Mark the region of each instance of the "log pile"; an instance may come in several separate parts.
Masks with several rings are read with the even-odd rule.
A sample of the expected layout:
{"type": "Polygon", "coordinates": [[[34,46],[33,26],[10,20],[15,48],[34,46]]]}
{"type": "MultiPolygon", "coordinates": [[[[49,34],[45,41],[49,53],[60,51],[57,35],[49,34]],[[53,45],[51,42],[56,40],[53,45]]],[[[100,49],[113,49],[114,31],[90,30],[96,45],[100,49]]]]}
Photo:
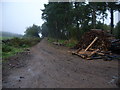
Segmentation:
{"type": "Polygon", "coordinates": [[[79,42],[74,48],[79,49],[77,48],[81,49],[80,48],[82,49],[87,47],[92,41],[95,37],[98,37],[98,39],[91,48],[95,49],[99,49],[105,51],[107,51],[111,44],[109,39],[112,37],[105,32],[106,31],[96,30],[92,30],[84,34],[80,41],[79,42]]]}
{"type": "Polygon", "coordinates": [[[82,58],[90,60],[91,59],[101,59],[101,58],[105,60],[111,60],[112,58],[112,54],[110,50],[109,52],[109,49],[111,45],[111,39],[115,38],[113,37],[105,32],[106,31],[98,30],[92,30],[84,34],[80,41],[75,47],[75,48],[79,49],[76,51],[71,53],[74,55],[77,55],[81,57],[82,58]]]}

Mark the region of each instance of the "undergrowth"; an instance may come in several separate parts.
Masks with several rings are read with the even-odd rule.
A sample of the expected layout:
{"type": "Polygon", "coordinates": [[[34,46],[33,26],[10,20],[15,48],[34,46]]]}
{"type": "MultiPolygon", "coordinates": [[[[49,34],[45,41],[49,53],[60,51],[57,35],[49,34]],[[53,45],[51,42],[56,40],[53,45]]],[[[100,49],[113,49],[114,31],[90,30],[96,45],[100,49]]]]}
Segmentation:
{"type": "Polygon", "coordinates": [[[52,43],[53,42],[57,42],[64,45],[64,46],[72,48],[73,47],[78,43],[78,41],[73,39],[67,40],[63,40],[51,38],[48,38],[48,42],[52,43]]]}
{"type": "Polygon", "coordinates": [[[12,39],[4,40],[2,43],[2,59],[9,58],[7,57],[14,56],[17,52],[21,52],[24,51],[25,48],[27,48],[31,47],[39,42],[40,42],[41,39],[39,38],[14,38],[12,39]]]}

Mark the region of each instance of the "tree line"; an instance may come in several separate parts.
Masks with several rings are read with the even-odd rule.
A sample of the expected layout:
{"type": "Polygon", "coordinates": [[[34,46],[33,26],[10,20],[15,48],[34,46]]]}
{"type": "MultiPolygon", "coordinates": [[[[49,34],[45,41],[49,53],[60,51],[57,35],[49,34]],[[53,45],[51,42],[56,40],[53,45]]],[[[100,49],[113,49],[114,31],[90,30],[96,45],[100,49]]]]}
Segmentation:
{"type": "Polygon", "coordinates": [[[41,27],[41,32],[43,37],[49,36],[50,37],[60,39],[71,39],[71,38],[79,40],[83,33],[91,29],[95,29],[110,30],[110,33],[113,34],[114,32],[114,12],[116,11],[120,11],[120,6],[119,2],[91,2],[87,3],[83,2],[49,2],[48,4],[44,4],[45,9],[42,10],[42,18],[44,21],[44,22],[41,27]],[[107,25],[104,23],[106,18],[107,18],[107,11],[109,11],[111,16],[111,20],[110,25],[107,25]],[[98,19],[96,18],[101,17],[98,19]]]}
{"type": "Polygon", "coordinates": [[[44,21],[44,22],[41,27],[34,24],[26,29],[24,37],[39,37],[39,33],[43,34],[42,35],[42,37],[50,37],[58,39],[72,39],[79,40],[83,34],[91,29],[95,29],[110,30],[110,33],[116,35],[116,37],[120,38],[120,29],[119,31],[120,26],[120,22],[119,21],[116,27],[114,27],[114,13],[115,11],[119,11],[120,13],[120,3],[116,2],[91,2],[87,3],[83,2],[49,2],[48,4],[44,4],[45,9],[42,10],[42,18],[44,21]],[[111,16],[111,20],[110,25],[105,24],[105,20],[107,17],[107,11],[109,11],[111,16]]]}

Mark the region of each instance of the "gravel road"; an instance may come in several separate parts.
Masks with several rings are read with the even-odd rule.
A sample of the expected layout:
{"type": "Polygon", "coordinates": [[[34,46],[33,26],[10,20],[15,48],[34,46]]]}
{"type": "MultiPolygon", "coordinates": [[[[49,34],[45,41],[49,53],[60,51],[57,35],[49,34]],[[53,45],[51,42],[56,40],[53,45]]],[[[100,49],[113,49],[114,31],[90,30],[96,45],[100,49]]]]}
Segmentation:
{"type": "MultiPolygon", "coordinates": [[[[24,58],[24,55],[21,57],[23,62],[25,65],[24,67],[16,68],[10,69],[12,70],[6,70],[10,73],[7,75],[3,75],[3,88],[117,88],[116,83],[115,85],[116,79],[115,79],[118,75],[118,61],[112,60],[114,61],[103,61],[102,59],[96,60],[85,60],[80,58],[80,57],[72,55],[67,51],[70,51],[71,50],[67,48],[62,46],[56,46],[49,43],[48,43],[46,39],[43,39],[42,41],[35,46],[31,48],[30,49],[30,55],[28,55],[29,59],[24,58]]],[[[4,70],[3,73],[4,74],[5,74],[4,70]]]]}

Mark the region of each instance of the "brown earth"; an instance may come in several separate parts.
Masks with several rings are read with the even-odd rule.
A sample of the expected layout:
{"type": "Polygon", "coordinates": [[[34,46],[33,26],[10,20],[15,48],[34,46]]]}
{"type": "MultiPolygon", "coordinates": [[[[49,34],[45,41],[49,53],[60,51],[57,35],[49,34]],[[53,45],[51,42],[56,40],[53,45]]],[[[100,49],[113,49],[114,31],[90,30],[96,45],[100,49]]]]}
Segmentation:
{"type": "MultiPolygon", "coordinates": [[[[3,88],[117,88],[115,77],[119,76],[118,75],[118,62],[117,60],[107,61],[103,61],[102,59],[96,60],[84,60],[77,56],[75,56],[68,52],[71,50],[67,48],[62,46],[56,46],[49,43],[48,43],[46,39],[43,39],[42,41],[35,46],[30,49],[30,54],[26,55],[24,55],[18,56],[21,58],[16,58],[16,61],[23,64],[23,66],[18,67],[14,66],[14,68],[9,68],[8,70],[4,69],[3,70],[3,80],[2,85],[3,83],[3,88]]],[[[3,68],[5,67],[7,66],[3,66],[3,68]]]]}

